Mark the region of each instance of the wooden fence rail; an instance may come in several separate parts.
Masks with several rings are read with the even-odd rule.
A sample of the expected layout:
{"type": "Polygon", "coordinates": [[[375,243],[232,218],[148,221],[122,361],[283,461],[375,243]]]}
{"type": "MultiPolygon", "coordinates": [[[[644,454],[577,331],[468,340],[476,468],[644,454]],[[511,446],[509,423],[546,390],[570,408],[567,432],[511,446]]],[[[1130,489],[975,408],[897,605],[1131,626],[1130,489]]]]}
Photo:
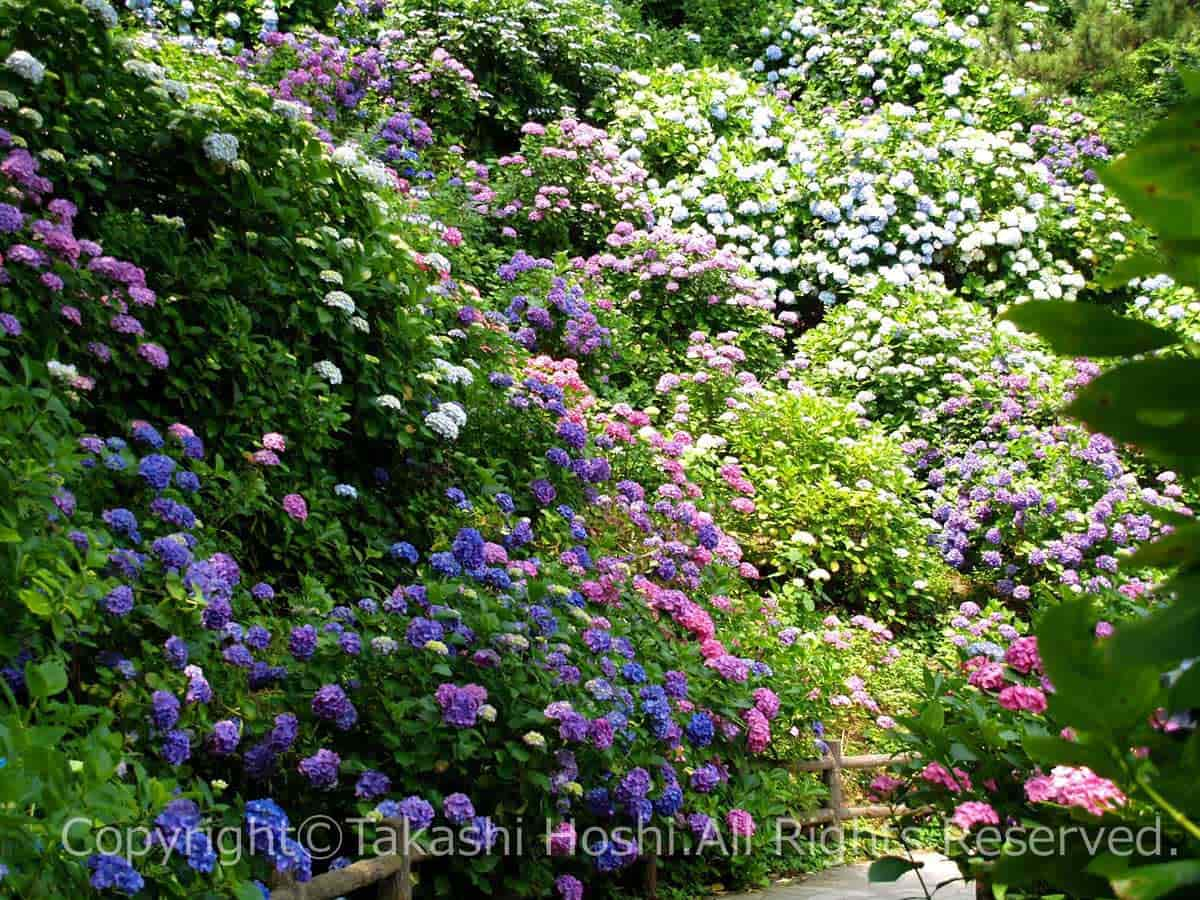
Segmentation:
{"type": "Polygon", "coordinates": [[[416,844],[409,846],[408,829],[404,820],[386,819],[380,823],[380,829],[390,829],[399,852],[356,862],[341,869],[323,873],[304,883],[298,883],[290,874],[276,879],[271,891],[271,900],[329,900],[372,885],[378,885],[378,900],[411,900],[413,894],[412,867],[426,857],[416,844]]]}
{"type": "MultiPolygon", "coordinates": [[[[357,862],[338,870],[324,873],[303,884],[296,882],[290,875],[277,878],[271,892],[271,900],[330,900],[372,885],[378,885],[378,900],[413,900],[412,867],[427,857],[418,847],[407,842],[408,833],[404,821],[392,819],[380,823],[380,829],[390,829],[400,852],[357,862]]],[[[845,806],[842,772],[846,770],[869,770],[905,765],[916,759],[912,754],[842,756],[840,740],[829,740],[829,753],[820,759],[798,761],[792,764],[793,772],[820,772],[829,790],[827,806],[802,816],[780,818],[780,825],[798,828],[827,825],[840,842],[842,835],[842,822],[859,818],[887,818],[892,816],[927,812],[928,808],[911,811],[902,806],[877,805],[845,806]]],[[[652,898],[657,895],[658,857],[652,853],[645,858],[644,889],[646,896],[652,898]]],[[[981,880],[978,885],[980,898],[991,896],[990,888],[981,880]]]]}
{"type": "Polygon", "coordinates": [[[828,806],[803,816],[782,819],[780,824],[797,828],[820,825],[831,825],[830,829],[840,840],[842,833],[841,822],[858,818],[884,818],[909,812],[906,808],[887,805],[844,806],[843,770],[864,770],[893,767],[910,763],[915,757],[910,754],[877,754],[854,756],[842,756],[841,740],[829,740],[829,753],[820,759],[797,761],[792,767],[794,772],[820,772],[829,790],[828,806]]]}

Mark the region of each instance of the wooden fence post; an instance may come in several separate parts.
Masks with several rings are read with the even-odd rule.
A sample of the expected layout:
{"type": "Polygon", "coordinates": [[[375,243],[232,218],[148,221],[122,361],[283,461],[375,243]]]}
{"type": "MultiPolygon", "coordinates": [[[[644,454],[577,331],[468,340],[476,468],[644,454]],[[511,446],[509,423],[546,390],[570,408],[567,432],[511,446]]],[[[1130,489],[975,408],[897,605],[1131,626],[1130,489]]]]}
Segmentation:
{"type": "Polygon", "coordinates": [[[842,746],[840,740],[835,739],[827,741],[831,763],[830,767],[823,772],[823,777],[829,790],[829,805],[832,811],[832,817],[830,829],[839,844],[843,841],[842,818],[843,796],[842,767],[842,746]]]}
{"type": "Polygon", "coordinates": [[[399,870],[379,882],[378,900],[412,900],[413,888],[411,873],[411,859],[408,846],[408,826],[398,824],[393,820],[384,820],[379,827],[389,829],[393,840],[399,846],[398,853],[402,861],[399,870]]]}
{"type": "Polygon", "coordinates": [[[657,900],[658,870],[658,857],[656,853],[651,853],[646,859],[644,879],[645,896],[651,900],[657,900]]]}

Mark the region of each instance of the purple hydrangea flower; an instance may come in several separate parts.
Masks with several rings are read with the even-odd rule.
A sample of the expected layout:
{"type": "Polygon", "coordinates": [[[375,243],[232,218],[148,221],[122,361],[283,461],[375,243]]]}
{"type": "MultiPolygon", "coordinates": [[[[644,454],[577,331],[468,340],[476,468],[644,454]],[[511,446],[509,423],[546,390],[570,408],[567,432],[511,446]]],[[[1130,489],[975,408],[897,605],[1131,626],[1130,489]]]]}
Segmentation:
{"type": "Polygon", "coordinates": [[[321,789],[330,789],[336,786],[341,760],[339,754],[326,749],[320,749],[312,756],[303,759],[299,764],[298,769],[309,781],[314,788],[321,789]]]}

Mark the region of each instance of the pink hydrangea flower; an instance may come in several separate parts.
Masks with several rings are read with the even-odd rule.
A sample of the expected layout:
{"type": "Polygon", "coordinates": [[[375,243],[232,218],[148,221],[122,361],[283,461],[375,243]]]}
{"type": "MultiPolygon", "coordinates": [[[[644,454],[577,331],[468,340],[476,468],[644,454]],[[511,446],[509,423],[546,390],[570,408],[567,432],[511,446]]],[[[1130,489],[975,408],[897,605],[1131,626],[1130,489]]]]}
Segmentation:
{"type": "Polygon", "coordinates": [[[953,793],[972,790],[972,783],[968,773],[956,767],[952,773],[941,763],[935,761],[927,764],[921,773],[921,777],[929,783],[940,785],[953,793]]]}
{"type": "Polygon", "coordinates": [[[772,720],[778,715],[780,708],[780,699],[771,689],[764,687],[754,689],[753,695],[755,706],[768,720],[772,720]]]}
{"type": "Polygon", "coordinates": [[[287,515],[295,521],[305,522],[308,517],[308,509],[306,501],[304,497],[296,492],[285,496],[282,501],[282,506],[287,515]]]}
{"type": "Polygon", "coordinates": [[[577,837],[574,825],[569,821],[563,821],[548,836],[548,851],[551,856],[573,856],[576,849],[577,837]]]}
{"type": "Polygon", "coordinates": [[[766,717],[756,708],[752,707],[746,711],[745,716],[747,724],[747,741],[749,750],[756,754],[764,752],[770,744],[771,738],[770,726],[766,717]]]}
{"type": "Polygon", "coordinates": [[[982,690],[998,690],[1005,684],[1004,670],[1002,666],[984,657],[977,657],[967,662],[967,667],[973,670],[968,678],[970,684],[982,690]]]}
{"type": "Polygon", "coordinates": [[[749,837],[755,833],[756,829],[756,825],[750,813],[741,809],[732,809],[727,814],[726,821],[733,835],[749,837]]]}
{"type": "Polygon", "coordinates": [[[870,784],[870,790],[872,794],[881,799],[889,796],[895,792],[903,784],[902,780],[889,775],[884,774],[876,777],[870,784]]]}
{"type": "Polygon", "coordinates": [[[271,432],[263,435],[261,439],[261,444],[263,448],[280,453],[286,451],[287,446],[286,437],[279,433],[271,432]]]}
{"type": "Polygon", "coordinates": [[[1087,767],[1057,766],[1047,775],[1037,775],[1025,783],[1026,796],[1030,802],[1049,802],[1083,809],[1094,815],[1099,816],[1127,802],[1127,798],[1113,782],[1099,776],[1087,767]]]}
{"type": "Polygon", "coordinates": [[[999,816],[993,807],[987,803],[975,801],[968,801],[961,804],[956,808],[951,820],[955,825],[964,831],[969,831],[977,825],[999,825],[999,816]]]}
{"type": "Polygon", "coordinates": [[[1045,694],[1040,689],[1016,685],[1011,685],[1002,690],[999,695],[998,701],[1003,708],[1014,711],[1027,711],[1035,713],[1045,712],[1047,705],[1045,694]]]}
{"type": "Polygon", "coordinates": [[[1014,669],[1023,674],[1041,670],[1042,665],[1038,649],[1036,637],[1029,636],[1016,639],[1010,645],[1005,656],[1006,662],[1014,669]]]}

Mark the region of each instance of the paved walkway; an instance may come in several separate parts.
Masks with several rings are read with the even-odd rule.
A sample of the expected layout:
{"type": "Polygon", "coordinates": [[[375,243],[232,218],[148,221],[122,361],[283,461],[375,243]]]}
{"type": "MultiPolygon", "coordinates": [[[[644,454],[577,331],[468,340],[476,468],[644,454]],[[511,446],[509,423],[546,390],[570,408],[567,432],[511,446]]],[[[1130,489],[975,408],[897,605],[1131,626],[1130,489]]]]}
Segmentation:
{"type": "MultiPolygon", "coordinates": [[[[868,862],[829,869],[816,874],[783,881],[761,891],[736,895],[723,895],[720,900],[902,900],[925,897],[916,875],[910,872],[894,883],[886,884],[869,884],[867,880],[868,862]]],[[[915,858],[925,863],[920,874],[930,891],[939,883],[958,876],[957,866],[937,854],[916,854],[915,858]]],[[[974,887],[959,883],[944,888],[936,894],[936,900],[975,900],[974,887]]]]}

